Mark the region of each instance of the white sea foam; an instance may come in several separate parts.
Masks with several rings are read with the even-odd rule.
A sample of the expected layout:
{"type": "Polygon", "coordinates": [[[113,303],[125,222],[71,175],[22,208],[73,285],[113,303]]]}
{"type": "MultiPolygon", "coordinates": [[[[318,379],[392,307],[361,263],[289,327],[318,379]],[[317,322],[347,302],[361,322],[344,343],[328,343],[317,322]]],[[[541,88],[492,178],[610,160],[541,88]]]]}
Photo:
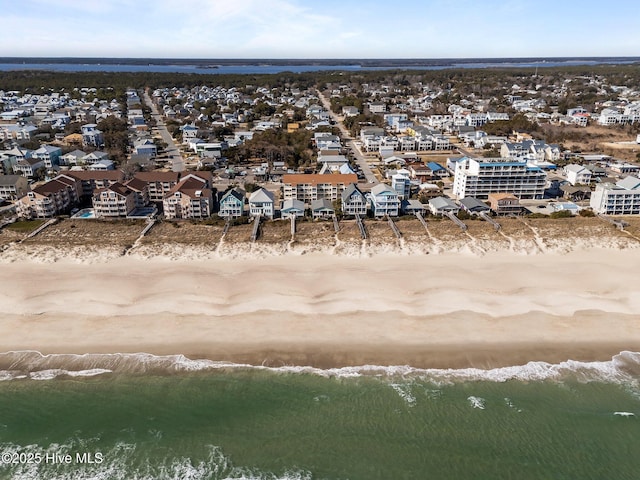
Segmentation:
{"type": "Polygon", "coordinates": [[[36,351],[0,352],[0,381],[27,377],[39,380],[56,378],[60,376],[84,376],[99,375],[111,372],[136,374],[153,373],[178,373],[238,369],[254,369],[286,374],[304,374],[317,375],[329,378],[348,378],[366,376],[375,376],[385,378],[420,379],[439,385],[446,385],[461,382],[484,381],[502,382],[511,381],[562,381],[570,378],[582,382],[598,381],[623,384],[638,387],[640,379],[640,353],[624,351],[607,361],[589,362],[569,360],[556,364],[544,362],[530,362],[524,365],[487,369],[470,368],[460,369],[420,369],[407,366],[385,366],[369,365],[324,369],[307,366],[290,366],[274,367],[198,359],[190,359],[183,355],[156,356],[146,353],[85,354],[81,355],[62,354],[44,355],[36,351]]]}
{"type": "MultiPolygon", "coordinates": [[[[218,446],[208,446],[208,453],[203,460],[195,460],[180,456],[166,459],[162,464],[152,465],[147,461],[140,462],[136,444],[120,442],[103,454],[104,462],[97,464],[85,464],[74,462],[67,467],[45,463],[17,463],[13,465],[4,465],[0,470],[0,474],[8,473],[13,480],[143,480],[211,480],[215,479],[234,480],[311,480],[312,476],[309,472],[291,470],[280,476],[251,469],[235,467],[218,446]]],[[[34,444],[28,445],[20,445],[9,443],[0,444],[0,451],[8,458],[25,454],[32,458],[45,458],[47,454],[65,455],[80,451],[81,443],[78,439],[71,439],[63,444],[52,444],[47,447],[34,444]]]]}
{"type": "Polygon", "coordinates": [[[486,400],[480,397],[473,396],[469,396],[467,399],[472,407],[478,409],[482,409],[483,411],[486,407],[486,400]]]}
{"type": "Polygon", "coordinates": [[[411,384],[401,384],[393,383],[389,386],[394,389],[399,396],[411,407],[415,406],[417,401],[416,397],[413,394],[411,390],[411,384]]]}

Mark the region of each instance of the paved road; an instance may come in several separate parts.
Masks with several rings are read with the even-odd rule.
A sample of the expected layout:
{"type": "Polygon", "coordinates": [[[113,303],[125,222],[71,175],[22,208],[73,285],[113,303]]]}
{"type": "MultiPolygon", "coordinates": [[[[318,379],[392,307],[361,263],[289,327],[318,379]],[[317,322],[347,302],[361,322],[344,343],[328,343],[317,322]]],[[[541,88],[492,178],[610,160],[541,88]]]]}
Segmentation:
{"type": "Polygon", "coordinates": [[[143,93],[143,99],[145,103],[151,110],[151,116],[156,122],[157,128],[163,141],[168,145],[166,149],[166,154],[169,158],[169,160],[173,166],[174,171],[184,171],[184,160],[179,149],[177,147],[173,138],[167,129],[163,118],[160,114],[157,108],[146,91],[143,93]]]}
{"type": "Polygon", "coordinates": [[[367,183],[378,183],[378,180],[372,171],[366,159],[345,127],[341,119],[331,109],[330,101],[324,94],[319,91],[316,91],[325,109],[329,112],[331,119],[336,122],[346,146],[348,148],[353,152],[355,161],[360,167],[365,177],[367,183]]]}

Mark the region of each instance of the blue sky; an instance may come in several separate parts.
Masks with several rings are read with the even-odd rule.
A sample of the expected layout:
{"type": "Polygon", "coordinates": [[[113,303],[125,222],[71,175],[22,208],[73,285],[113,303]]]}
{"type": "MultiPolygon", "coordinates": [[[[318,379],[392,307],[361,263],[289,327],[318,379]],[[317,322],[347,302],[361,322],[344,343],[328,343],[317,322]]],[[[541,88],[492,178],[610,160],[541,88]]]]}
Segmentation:
{"type": "Polygon", "coordinates": [[[586,0],[405,0],[401,2],[374,0],[180,0],[11,0],[3,3],[0,21],[0,56],[76,56],[99,57],[216,58],[421,58],[563,56],[640,56],[640,3],[636,0],[612,0],[605,2],[586,0]]]}

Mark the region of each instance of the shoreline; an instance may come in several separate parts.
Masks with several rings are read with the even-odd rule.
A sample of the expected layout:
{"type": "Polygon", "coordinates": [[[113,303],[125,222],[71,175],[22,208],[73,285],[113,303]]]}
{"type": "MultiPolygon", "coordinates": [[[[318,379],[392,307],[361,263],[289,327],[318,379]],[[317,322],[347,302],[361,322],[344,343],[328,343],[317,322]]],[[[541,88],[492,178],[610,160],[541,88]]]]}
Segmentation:
{"type": "Polygon", "coordinates": [[[365,365],[409,365],[416,368],[491,368],[522,365],[530,361],[605,361],[622,351],[640,351],[640,331],[637,327],[640,298],[635,281],[640,249],[624,250],[598,250],[528,256],[494,253],[479,257],[471,255],[379,256],[362,258],[338,258],[323,254],[214,261],[142,259],[122,256],[104,263],[78,264],[71,260],[52,263],[15,262],[2,265],[0,280],[6,287],[0,296],[5,311],[0,328],[0,352],[34,350],[45,354],[126,353],[144,352],[156,355],[184,355],[189,358],[273,366],[291,365],[330,368],[365,365]]]}

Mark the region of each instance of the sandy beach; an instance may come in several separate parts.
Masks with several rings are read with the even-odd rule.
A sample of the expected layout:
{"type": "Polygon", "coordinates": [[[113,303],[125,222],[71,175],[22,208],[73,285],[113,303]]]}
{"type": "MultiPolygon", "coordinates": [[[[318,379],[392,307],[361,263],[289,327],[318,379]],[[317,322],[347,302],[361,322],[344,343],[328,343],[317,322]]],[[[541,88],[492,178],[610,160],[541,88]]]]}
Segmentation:
{"type": "Polygon", "coordinates": [[[640,351],[640,289],[637,278],[640,250],[590,250],[530,256],[496,252],[481,256],[453,254],[403,256],[389,255],[355,258],[316,254],[248,259],[169,260],[122,257],[103,263],[79,264],[71,260],[52,263],[18,262],[3,264],[0,270],[2,318],[0,329],[0,351],[35,350],[45,353],[92,353],[145,352],[158,355],[183,354],[189,357],[254,364],[332,367],[369,364],[443,368],[472,366],[485,368],[522,364],[528,361],[607,360],[622,350],[640,351]]]}

